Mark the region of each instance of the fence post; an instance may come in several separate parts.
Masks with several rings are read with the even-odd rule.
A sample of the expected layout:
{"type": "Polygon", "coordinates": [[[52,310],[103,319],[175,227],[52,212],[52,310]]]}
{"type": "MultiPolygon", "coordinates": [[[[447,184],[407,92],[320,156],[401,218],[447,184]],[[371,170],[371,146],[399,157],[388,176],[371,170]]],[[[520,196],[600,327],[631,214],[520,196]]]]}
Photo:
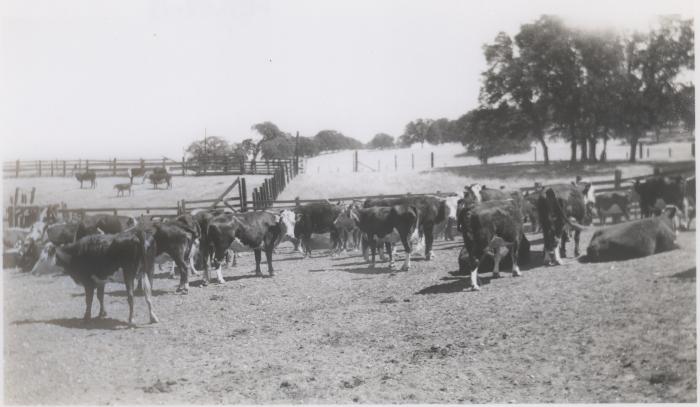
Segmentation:
{"type": "Polygon", "coordinates": [[[415,169],[415,158],[414,153],[411,153],[411,168],[414,169],[415,169]]]}
{"type": "Polygon", "coordinates": [[[649,158],[650,156],[650,150],[647,146],[647,152],[646,157],[649,158]]]}
{"type": "Polygon", "coordinates": [[[86,171],[89,170],[89,161],[87,158],[85,161],[85,167],[86,171]]]}
{"type": "Polygon", "coordinates": [[[66,175],[66,162],[67,161],[63,160],[63,177],[67,176],[66,175]]]}
{"type": "Polygon", "coordinates": [[[20,168],[20,160],[16,160],[16,178],[20,177],[19,176],[20,168]]]}
{"type": "Polygon", "coordinates": [[[661,174],[661,170],[660,167],[656,166],[654,166],[653,173],[654,176],[659,175],[661,174]]]}
{"type": "MultiPolygon", "coordinates": [[[[38,175],[41,176],[42,174],[42,167],[41,169],[42,165],[41,160],[39,160],[37,161],[38,165],[38,175]]],[[[670,150],[669,148],[669,152],[670,154],[670,150]]]]}
{"type": "Polygon", "coordinates": [[[30,204],[33,204],[35,196],[36,188],[37,187],[32,187],[32,189],[30,195],[30,204]]]}
{"type": "Polygon", "coordinates": [[[181,168],[181,173],[183,177],[185,175],[186,167],[185,157],[183,155],[182,159],[181,168]]]}
{"type": "Polygon", "coordinates": [[[248,208],[247,193],[246,179],[242,177],[241,181],[242,191],[241,199],[243,204],[243,211],[247,211],[248,208]]]}
{"type": "Polygon", "coordinates": [[[115,157],[113,160],[113,176],[116,176],[117,163],[117,159],[115,157]]]}
{"type": "Polygon", "coordinates": [[[430,154],[431,160],[431,168],[434,168],[434,152],[431,152],[431,156],[430,154]]]}
{"type": "Polygon", "coordinates": [[[620,169],[616,169],[614,172],[614,187],[615,189],[619,189],[621,186],[622,172],[620,169]]]}
{"type": "Polygon", "coordinates": [[[51,168],[50,166],[51,173],[52,178],[54,175],[54,161],[51,161],[51,168]]]}
{"type": "Polygon", "coordinates": [[[534,161],[537,162],[537,148],[535,147],[533,148],[534,152],[534,161]]]}
{"type": "Polygon", "coordinates": [[[141,158],[140,161],[140,168],[143,169],[145,168],[145,164],[144,159],[141,158]]]}
{"type": "Polygon", "coordinates": [[[643,156],[643,143],[639,143],[639,155],[641,159],[643,156]]]}
{"type": "Polygon", "coordinates": [[[668,150],[668,154],[670,159],[672,156],[672,150],[669,146],[668,150]]]}

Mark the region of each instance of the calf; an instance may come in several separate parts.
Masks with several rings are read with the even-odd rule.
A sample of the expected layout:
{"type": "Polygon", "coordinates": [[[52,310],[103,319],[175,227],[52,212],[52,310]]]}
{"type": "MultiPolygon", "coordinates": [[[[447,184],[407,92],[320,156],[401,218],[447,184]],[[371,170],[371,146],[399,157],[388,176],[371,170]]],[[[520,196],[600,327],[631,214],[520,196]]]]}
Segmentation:
{"type": "Polygon", "coordinates": [[[117,190],[117,196],[124,196],[124,191],[128,191],[130,197],[132,193],[132,184],[130,183],[121,183],[119,184],[115,184],[113,188],[117,190]]]}
{"type": "Polygon", "coordinates": [[[86,170],[85,172],[81,173],[76,173],[75,175],[76,179],[80,182],[80,188],[83,189],[83,182],[85,181],[89,181],[91,182],[90,189],[94,189],[96,185],[96,175],[95,171],[91,170],[86,170]]]}
{"type": "Polygon", "coordinates": [[[498,200],[479,203],[466,199],[458,217],[463,238],[467,259],[463,259],[465,253],[460,253],[461,268],[466,268],[471,271],[471,286],[473,290],[479,290],[478,279],[479,266],[487,256],[492,256],[494,262],[493,277],[498,278],[500,274],[500,259],[510,251],[512,263],[512,272],[514,276],[520,276],[521,274],[518,264],[519,258],[519,251],[523,234],[522,215],[518,206],[513,200],[498,200]]]}
{"type": "Polygon", "coordinates": [[[643,257],[677,248],[675,241],[676,234],[673,219],[678,209],[674,206],[668,206],[659,215],[651,218],[646,218],[597,230],[594,234],[587,249],[587,257],[583,260],[596,262],[603,261],[615,261],[643,257]]]}
{"type": "Polygon", "coordinates": [[[55,246],[49,243],[48,255],[52,264],[62,267],[75,282],[83,286],[85,290],[86,309],[84,315],[84,321],[90,321],[93,296],[96,288],[100,307],[99,318],[107,316],[104,304],[104,287],[109,277],[121,268],[123,272],[129,308],[129,325],[133,327],[133,302],[134,282],[137,277],[142,280],[151,323],[159,322],[153,309],[151,297],[151,284],[153,276],[153,260],[155,256],[155,241],[140,229],[112,235],[93,235],[84,237],[77,241],[63,246],[55,246]]]}
{"type": "Polygon", "coordinates": [[[402,270],[408,270],[410,267],[410,256],[412,249],[411,240],[418,240],[419,216],[419,212],[417,208],[404,204],[387,207],[383,206],[364,208],[354,208],[350,213],[350,217],[354,220],[361,231],[365,234],[372,253],[370,268],[374,268],[375,264],[377,247],[378,243],[384,243],[390,259],[390,268],[394,267],[393,255],[390,241],[383,240],[395,230],[396,230],[403,245],[406,255],[402,270]]]}

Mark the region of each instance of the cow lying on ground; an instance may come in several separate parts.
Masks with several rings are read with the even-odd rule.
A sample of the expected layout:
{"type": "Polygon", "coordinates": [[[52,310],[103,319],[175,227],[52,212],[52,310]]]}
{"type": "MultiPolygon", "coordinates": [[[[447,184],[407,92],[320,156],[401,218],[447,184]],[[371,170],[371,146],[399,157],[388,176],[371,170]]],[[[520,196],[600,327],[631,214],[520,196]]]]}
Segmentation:
{"type": "MultiPolygon", "coordinates": [[[[261,260],[261,252],[265,250],[269,275],[274,276],[272,261],[273,250],[285,234],[292,235],[294,228],[294,216],[292,212],[285,210],[280,214],[264,211],[255,211],[233,214],[225,214],[214,217],[208,224],[207,238],[213,252],[213,264],[218,267],[216,274],[220,276],[221,263],[224,259],[227,250],[236,238],[245,245],[253,249],[256,263],[255,274],[261,276],[262,274],[260,266],[261,260]]],[[[205,268],[204,279],[208,280],[208,272],[205,268]]]]}
{"type": "Polygon", "coordinates": [[[566,256],[566,243],[568,239],[568,228],[574,229],[575,250],[574,248],[575,257],[579,255],[580,232],[584,228],[576,222],[581,222],[586,225],[590,225],[593,220],[588,210],[587,202],[580,190],[573,185],[567,184],[547,186],[539,195],[537,203],[538,215],[542,231],[544,243],[544,265],[549,265],[552,261],[558,265],[563,264],[561,258],[566,256]]]}
{"type": "Polygon", "coordinates": [[[611,192],[600,193],[596,195],[596,208],[602,225],[604,225],[607,216],[612,216],[613,223],[619,223],[621,215],[625,216],[626,220],[630,220],[629,210],[630,198],[626,192],[611,191],[611,192]]]}
{"type": "Polygon", "coordinates": [[[508,200],[497,200],[478,203],[470,200],[465,200],[460,210],[458,220],[464,243],[464,248],[459,258],[467,258],[459,261],[471,270],[471,286],[473,290],[479,290],[478,279],[479,266],[487,256],[493,257],[493,278],[499,278],[501,258],[510,252],[512,263],[512,272],[514,276],[520,276],[521,274],[518,264],[523,228],[521,209],[513,199],[508,200]]]}
{"type": "Polygon", "coordinates": [[[408,270],[410,266],[410,255],[412,251],[412,241],[418,240],[419,217],[417,208],[404,204],[386,207],[352,208],[348,215],[344,214],[340,216],[349,216],[363,233],[363,238],[367,240],[362,245],[368,245],[371,250],[372,256],[369,268],[375,268],[376,254],[378,245],[384,244],[390,260],[389,268],[394,268],[394,259],[391,241],[386,239],[396,230],[403,245],[406,255],[402,270],[408,270]]]}
{"type": "Polygon", "coordinates": [[[83,182],[86,181],[90,181],[91,183],[90,188],[94,189],[96,185],[96,175],[95,171],[89,170],[84,171],[86,172],[80,173],[76,173],[75,175],[76,179],[80,182],[80,188],[83,189],[83,182]]]}
{"type": "Polygon", "coordinates": [[[132,193],[132,184],[130,183],[121,183],[119,184],[115,184],[113,188],[117,190],[117,196],[124,196],[124,191],[128,191],[130,197],[132,193]]]}
{"type": "Polygon", "coordinates": [[[674,206],[668,206],[657,216],[642,219],[622,224],[610,226],[595,232],[587,249],[587,255],[584,261],[615,261],[643,257],[677,248],[675,241],[676,234],[673,219],[679,210],[674,206]]]}
{"type": "Polygon", "coordinates": [[[87,236],[75,242],[59,247],[49,244],[48,253],[50,262],[63,268],[75,282],[83,286],[85,290],[86,309],[84,315],[84,321],[90,321],[92,304],[95,288],[100,306],[99,318],[104,318],[107,314],[104,305],[104,287],[107,279],[119,269],[123,270],[129,308],[129,325],[134,326],[133,298],[135,278],[140,278],[143,282],[145,297],[149,310],[150,323],[157,323],[158,319],[153,309],[151,297],[151,284],[153,276],[153,260],[155,256],[155,241],[141,230],[136,229],[131,231],[112,235],[95,235],[87,236]]]}
{"type": "Polygon", "coordinates": [[[405,196],[397,198],[388,198],[366,199],[363,205],[364,208],[377,207],[389,207],[397,205],[405,205],[416,208],[418,212],[417,215],[419,219],[419,236],[424,236],[425,250],[425,256],[426,260],[430,260],[434,255],[432,248],[434,238],[433,234],[435,225],[446,220],[446,204],[444,200],[434,196],[405,196]]]}
{"type": "Polygon", "coordinates": [[[315,202],[299,206],[294,209],[295,215],[295,222],[294,237],[300,241],[305,257],[312,255],[310,241],[312,234],[317,234],[330,233],[330,237],[332,244],[331,253],[334,253],[340,246],[339,232],[334,222],[344,209],[342,205],[335,205],[328,202],[315,202]]]}

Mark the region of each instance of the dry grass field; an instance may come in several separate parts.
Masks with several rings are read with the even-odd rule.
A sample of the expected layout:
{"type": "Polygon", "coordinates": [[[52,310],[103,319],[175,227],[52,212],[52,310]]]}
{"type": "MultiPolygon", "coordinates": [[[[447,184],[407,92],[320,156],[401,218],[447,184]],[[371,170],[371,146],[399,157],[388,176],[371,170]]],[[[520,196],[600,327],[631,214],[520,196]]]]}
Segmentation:
{"type": "MultiPolygon", "coordinates": [[[[384,263],[370,270],[357,253],[332,259],[318,252],[309,260],[283,246],[275,257],[276,277],[255,278],[252,255],[244,253],[236,267],[224,271],[226,284],[192,289],[187,297],[173,293],[177,282],[161,276],[155,282],[155,308],[162,322],[149,326],[143,298],[136,298],[137,329],[126,328],[127,307],[123,285],[111,283],[106,288],[107,319],[83,325],[84,292],[67,277],[38,277],[6,270],[4,274],[5,403],[18,404],[299,403],[312,403],[607,402],[696,402],[696,305],[695,232],[684,232],[679,236],[680,250],[625,262],[582,264],[569,258],[564,266],[542,268],[539,243],[523,277],[492,280],[485,274],[481,292],[469,292],[467,278],[449,274],[456,271],[460,242],[437,242],[437,259],[426,263],[419,254],[410,272],[391,272],[384,263]]],[[[582,239],[586,244],[592,233],[586,232],[582,239]]]]}

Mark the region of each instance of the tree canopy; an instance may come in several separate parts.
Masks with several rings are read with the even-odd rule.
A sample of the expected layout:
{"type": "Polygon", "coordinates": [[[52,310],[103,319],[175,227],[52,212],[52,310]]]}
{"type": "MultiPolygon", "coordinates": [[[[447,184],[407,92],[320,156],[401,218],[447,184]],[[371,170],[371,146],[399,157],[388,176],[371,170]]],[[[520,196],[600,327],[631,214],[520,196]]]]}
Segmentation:
{"type": "Polygon", "coordinates": [[[381,149],[390,148],[394,147],[394,138],[386,133],[377,133],[373,138],[367,145],[368,148],[373,149],[381,149]]]}

